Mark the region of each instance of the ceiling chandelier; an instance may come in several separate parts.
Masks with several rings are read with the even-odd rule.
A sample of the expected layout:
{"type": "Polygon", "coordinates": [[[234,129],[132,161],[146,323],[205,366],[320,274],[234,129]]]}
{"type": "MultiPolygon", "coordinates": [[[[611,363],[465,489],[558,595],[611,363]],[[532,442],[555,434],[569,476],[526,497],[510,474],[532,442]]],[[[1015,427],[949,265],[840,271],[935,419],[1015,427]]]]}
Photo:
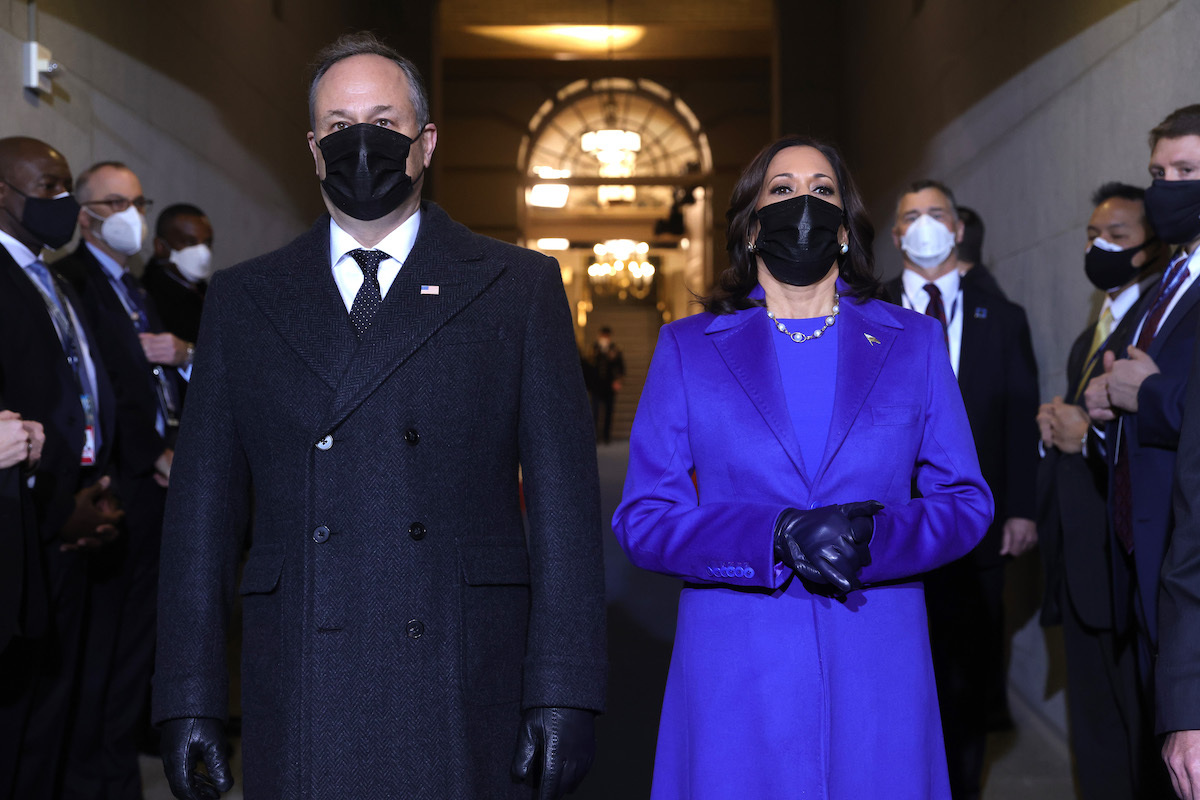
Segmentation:
{"type": "MultiPolygon", "coordinates": [[[[608,96],[603,109],[604,127],[582,133],[580,144],[583,151],[592,156],[599,162],[599,176],[605,178],[630,178],[634,173],[637,155],[641,148],[641,133],[620,128],[617,122],[617,110],[612,85],[610,80],[608,96]]],[[[631,185],[602,185],[597,188],[597,197],[600,205],[606,206],[613,202],[634,202],[637,190],[631,185]]],[[[608,58],[611,65],[615,60],[614,51],[613,0],[607,0],[608,58]]]]}
{"type": "Polygon", "coordinates": [[[648,296],[652,287],[655,268],[647,259],[649,245],[645,242],[636,242],[630,239],[612,239],[595,245],[593,249],[596,259],[588,268],[589,283],[595,295],[617,295],[622,301],[630,296],[642,300],[648,296]]]}

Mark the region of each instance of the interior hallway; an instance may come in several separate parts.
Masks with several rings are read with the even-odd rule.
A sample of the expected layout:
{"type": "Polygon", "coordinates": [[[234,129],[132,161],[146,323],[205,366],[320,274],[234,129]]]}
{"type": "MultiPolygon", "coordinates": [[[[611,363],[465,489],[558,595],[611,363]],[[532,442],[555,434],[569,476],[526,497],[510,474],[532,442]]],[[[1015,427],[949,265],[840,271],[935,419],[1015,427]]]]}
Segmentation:
{"type": "MultiPolygon", "coordinates": [[[[609,603],[610,681],[608,711],[597,723],[598,749],[595,765],[575,798],[582,800],[648,797],[659,711],[669,662],[679,581],[632,568],[616,543],[608,524],[620,498],[628,457],[628,443],[623,441],[598,447],[598,455],[605,530],[605,561],[609,603]]],[[[989,741],[989,765],[984,800],[1064,800],[1073,796],[1068,749],[1062,737],[1035,714],[1016,692],[1009,695],[1016,730],[992,735],[989,741]]],[[[146,800],[172,800],[159,761],[144,757],[142,761],[146,800]]],[[[235,775],[239,785],[225,798],[241,800],[240,774],[235,775]]],[[[241,766],[235,753],[235,771],[241,766]]]]}

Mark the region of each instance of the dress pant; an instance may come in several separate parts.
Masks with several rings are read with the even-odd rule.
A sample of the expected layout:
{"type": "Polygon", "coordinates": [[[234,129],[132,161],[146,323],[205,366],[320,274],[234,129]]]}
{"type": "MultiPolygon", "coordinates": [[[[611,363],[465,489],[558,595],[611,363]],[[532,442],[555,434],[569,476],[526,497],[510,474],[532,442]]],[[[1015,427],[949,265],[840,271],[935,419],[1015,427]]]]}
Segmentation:
{"type": "Polygon", "coordinates": [[[604,391],[598,389],[593,392],[592,398],[593,414],[597,438],[608,444],[611,440],[611,432],[613,412],[615,404],[616,392],[612,390],[604,391]]]}
{"type": "Polygon", "coordinates": [[[1082,621],[1064,584],[1060,604],[1063,611],[1063,634],[1067,671],[1067,702],[1070,744],[1075,764],[1077,794],[1080,800],[1131,800],[1140,797],[1137,787],[1143,756],[1144,716],[1139,697],[1136,640],[1130,635],[1117,636],[1113,630],[1092,628],[1082,621]]]}
{"type": "Polygon", "coordinates": [[[133,478],[118,476],[118,492],[126,513],[121,539],[93,556],[89,571],[90,598],[80,681],[78,710],[72,732],[62,796],[68,800],[139,800],[142,796],[137,740],[153,666],[159,555],[166,492],[148,476],[133,478]]]}
{"type": "Polygon", "coordinates": [[[924,579],[931,646],[953,800],[977,800],[980,796],[988,723],[989,700],[992,688],[1004,673],[1003,563],[980,568],[969,555],[927,574],[924,579]]]}
{"type": "Polygon", "coordinates": [[[86,601],[85,556],[78,553],[61,553],[57,539],[43,546],[50,611],[48,630],[41,639],[15,638],[0,657],[0,798],[16,800],[53,800],[59,793],[70,720],[75,703],[75,690],[86,601]]]}

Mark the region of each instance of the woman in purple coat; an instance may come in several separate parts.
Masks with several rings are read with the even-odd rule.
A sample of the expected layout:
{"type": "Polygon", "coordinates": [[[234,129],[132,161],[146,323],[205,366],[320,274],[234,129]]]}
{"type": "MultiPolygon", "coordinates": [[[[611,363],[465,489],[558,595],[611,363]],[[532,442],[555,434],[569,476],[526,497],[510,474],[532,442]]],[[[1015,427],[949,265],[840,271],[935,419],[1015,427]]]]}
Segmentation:
{"type": "Polygon", "coordinates": [[[873,229],[836,149],[792,136],[762,151],[739,178],[727,213],[730,262],[704,312],[663,327],[634,424],[625,490],[612,527],[635,565],[683,578],[677,631],[661,720],[652,794],[654,798],[815,798],[835,800],[950,798],[919,574],[966,554],[981,539],[994,513],[938,321],[877,300],[871,252],[873,229]]]}

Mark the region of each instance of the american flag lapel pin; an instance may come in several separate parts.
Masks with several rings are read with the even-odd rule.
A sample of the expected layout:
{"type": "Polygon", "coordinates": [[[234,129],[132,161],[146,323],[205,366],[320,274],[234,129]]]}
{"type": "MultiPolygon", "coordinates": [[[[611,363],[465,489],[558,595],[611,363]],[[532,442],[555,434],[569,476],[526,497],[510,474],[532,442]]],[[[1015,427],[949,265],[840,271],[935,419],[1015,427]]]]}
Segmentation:
{"type": "Polygon", "coordinates": [[[422,285],[420,289],[420,295],[440,295],[440,287],[437,285],[422,285]]]}

